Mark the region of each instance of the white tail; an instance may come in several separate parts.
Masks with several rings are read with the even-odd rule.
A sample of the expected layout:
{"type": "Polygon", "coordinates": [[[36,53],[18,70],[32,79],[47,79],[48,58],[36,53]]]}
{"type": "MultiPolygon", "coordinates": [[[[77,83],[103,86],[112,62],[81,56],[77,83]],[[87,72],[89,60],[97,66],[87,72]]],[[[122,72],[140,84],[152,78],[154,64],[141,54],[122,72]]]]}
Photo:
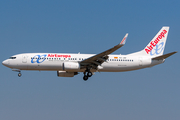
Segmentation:
{"type": "Polygon", "coordinates": [[[162,28],[150,42],[144,49],[138,52],[130,54],[133,55],[140,55],[145,56],[156,57],[162,55],[163,55],[164,50],[165,48],[166,40],[168,35],[169,27],[162,27],[162,28]]]}

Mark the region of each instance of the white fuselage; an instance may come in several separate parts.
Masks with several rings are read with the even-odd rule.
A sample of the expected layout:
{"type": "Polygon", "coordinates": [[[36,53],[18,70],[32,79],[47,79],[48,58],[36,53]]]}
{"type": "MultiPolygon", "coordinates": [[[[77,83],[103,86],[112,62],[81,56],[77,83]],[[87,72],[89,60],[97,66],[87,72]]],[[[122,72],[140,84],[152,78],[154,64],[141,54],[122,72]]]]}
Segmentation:
{"type": "MultiPolygon", "coordinates": [[[[21,54],[15,55],[4,61],[3,60],[3,65],[4,65],[12,69],[25,70],[35,70],[44,71],[42,70],[49,71],[62,71],[79,72],[83,72],[86,70],[84,69],[80,69],[82,68],[69,70],[64,70],[63,65],[63,63],[68,62],[74,63],[78,63],[83,60],[85,60],[85,59],[95,55],[96,54],[76,54],[52,53],[23,53],[25,54],[21,54]]],[[[153,60],[149,57],[136,56],[132,55],[109,55],[109,57],[106,62],[105,62],[98,66],[98,69],[96,70],[94,69],[90,71],[94,72],[98,71],[101,72],[119,72],[135,70],[153,66],[164,62],[164,60],[153,60]]]]}
{"type": "Polygon", "coordinates": [[[169,27],[165,26],[161,28],[161,29],[149,43],[145,48],[140,51],[136,52],[126,55],[114,55],[110,54],[112,53],[120,48],[125,44],[128,34],[129,33],[126,34],[120,43],[109,49],[105,51],[98,54],[80,54],[58,53],[31,53],[17,54],[2,62],[3,65],[8,67],[12,69],[14,71],[18,71],[19,73],[18,75],[20,78],[21,74],[21,70],[25,70],[52,71],[57,71],[57,76],[62,77],[73,77],[79,73],[77,72],[81,72],[85,73],[83,78],[85,81],[90,77],[92,76],[94,72],[117,72],[130,71],[144,68],[151,67],[155,65],[160,64],[164,62],[166,58],[178,52],[173,52],[166,54],[163,55],[164,50],[168,33],[169,29],[169,27]]]}

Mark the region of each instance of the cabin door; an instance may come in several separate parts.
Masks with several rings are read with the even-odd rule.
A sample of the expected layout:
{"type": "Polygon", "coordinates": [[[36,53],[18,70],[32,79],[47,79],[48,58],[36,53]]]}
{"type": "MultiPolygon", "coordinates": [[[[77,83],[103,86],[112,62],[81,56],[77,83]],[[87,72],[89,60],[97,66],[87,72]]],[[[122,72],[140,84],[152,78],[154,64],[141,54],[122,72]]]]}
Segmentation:
{"type": "Polygon", "coordinates": [[[22,63],[27,63],[27,56],[23,55],[22,58],[22,63]]]}

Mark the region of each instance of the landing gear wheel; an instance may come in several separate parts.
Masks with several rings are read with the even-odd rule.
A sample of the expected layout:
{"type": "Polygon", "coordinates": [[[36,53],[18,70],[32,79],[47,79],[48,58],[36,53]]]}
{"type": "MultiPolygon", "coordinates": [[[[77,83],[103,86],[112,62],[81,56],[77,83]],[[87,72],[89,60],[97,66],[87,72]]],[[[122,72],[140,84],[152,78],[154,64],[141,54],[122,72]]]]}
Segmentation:
{"type": "Polygon", "coordinates": [[[88,80],[88,76],[84,75],[83,79],[85,80],[83,81],[87,81],[88,80]]]}
{"type": "Polygon", "coordinates": [[[88,72],[87,75],[89,77],[93,76],[92,75],[92,72],[88,72]]]}
{"type": "Polygon", "coordinates": [[[20,78],[22,74],[20,73],[18,73],[18,75],[20,78]]]}

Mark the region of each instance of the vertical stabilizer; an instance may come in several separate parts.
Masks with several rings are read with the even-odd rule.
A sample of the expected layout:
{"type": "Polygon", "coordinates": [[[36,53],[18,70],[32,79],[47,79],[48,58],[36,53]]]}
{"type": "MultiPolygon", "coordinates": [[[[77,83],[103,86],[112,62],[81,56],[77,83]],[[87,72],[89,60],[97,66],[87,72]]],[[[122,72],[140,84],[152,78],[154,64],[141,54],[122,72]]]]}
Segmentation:
{"type": "Polygon", "coordinates": [[[162,27],[162,28],[155,36],[150,42],[142,51],[134,53],[131,54],[134,55],[139,55],[152,57],[156,57],[162,55],[163,55],[164,50],[165,48],[166,40],[168,35],[169,27],[162,27]]]}

